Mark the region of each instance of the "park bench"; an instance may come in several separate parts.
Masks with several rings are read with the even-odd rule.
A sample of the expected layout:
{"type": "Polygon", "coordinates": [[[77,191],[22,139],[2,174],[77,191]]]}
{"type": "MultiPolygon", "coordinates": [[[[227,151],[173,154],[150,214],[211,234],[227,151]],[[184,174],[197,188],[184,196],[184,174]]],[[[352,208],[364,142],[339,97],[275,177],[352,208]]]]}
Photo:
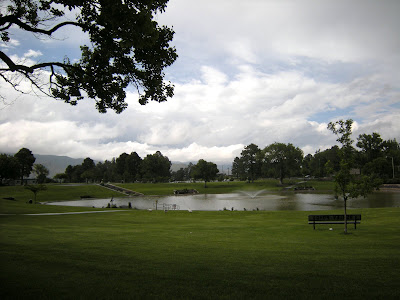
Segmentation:
{"type": "MultiPolygon", "coordinates": [[[[315,225],[318,224],[344,224],[344,215],[309,215],[308,218],[308,224],[312,224],[315,231],[315,225]]],[[[354,228],[356,229],[356,224],[360,224],[361,216],[360,214],[356,215],[347,215],[347,224],[354,224],[354,228]]]]}

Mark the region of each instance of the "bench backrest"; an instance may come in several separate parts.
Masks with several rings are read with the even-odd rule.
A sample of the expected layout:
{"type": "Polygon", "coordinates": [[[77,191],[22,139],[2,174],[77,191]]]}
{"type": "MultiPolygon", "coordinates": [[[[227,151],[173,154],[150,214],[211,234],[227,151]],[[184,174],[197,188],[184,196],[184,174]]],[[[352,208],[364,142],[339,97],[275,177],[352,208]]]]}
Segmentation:
{"type": "MultiPolygon", "coordinates": [[[[308,218],[309,221],[344,221],[344,215],[309,215],[308,218]]],[[[347,215],[347,220],[361,220],[361,214],[356,214],[358,215],[347,215]]]]}

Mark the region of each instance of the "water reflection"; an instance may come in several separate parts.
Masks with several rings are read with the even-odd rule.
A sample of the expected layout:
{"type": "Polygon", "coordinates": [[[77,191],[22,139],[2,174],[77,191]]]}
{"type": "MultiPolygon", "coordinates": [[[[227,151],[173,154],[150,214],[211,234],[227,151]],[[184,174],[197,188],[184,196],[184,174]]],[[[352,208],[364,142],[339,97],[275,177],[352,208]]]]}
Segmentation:
{"type": "MultiPolygon", "coordinates": [[[[333,195],[327,194],[286,192],[278,193],[261,193],[245,194],[239,191],[238,193],[222,194],[209,194],[178,196],[147,196],[127,198],[113,198],[112,203],[119,207],[127,207],[131,203],[132,208],[141,209],[166,209],[216,211],[221,210],[266,210],[270,211],[279,210],[288,210],[307,211],[339,209],[343,208],[343,201],[335,199],[333,195]]],[[[400,193],[380,192],[376,192],[365,198],[359,198],[348,201],[348,208],[367,208],[390,207],[400,207],[400,193]]],[[[56,205],[94,207],[98,208],[107,207],[111,199],[91,199],[89,200],[81,200],[49,203],[47,204],[56,205]]]]}

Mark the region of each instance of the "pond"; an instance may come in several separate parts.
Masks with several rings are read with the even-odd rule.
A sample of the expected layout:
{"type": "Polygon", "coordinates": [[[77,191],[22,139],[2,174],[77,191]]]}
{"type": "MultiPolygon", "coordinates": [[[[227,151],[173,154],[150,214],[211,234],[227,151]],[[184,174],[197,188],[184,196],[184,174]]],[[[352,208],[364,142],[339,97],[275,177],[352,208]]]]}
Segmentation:
{"type": "MultiPolygon", "coordinates": [[[[330,210],[343,208],[343,202],[342,198],[336,199],[331,194],[283,192],[279,193],[271,193],[263,190],[255,192],[248,192],[240,191],[235,193],[225,194],[206,194],[171,196],[144,196],[125,198],[92,199],[58,202],[50,202],[45,204],[54,205],[92,207],[98,208],[107,207],[108,203],[121,207],[127,207],[131,203],[132,208],[140,209],[179,210],[199,210],[204,211],[233,210],[266,210],[270,211],[283,210],[309,211],[322,210],[330,210]]],[[[400,193],[392,192],[376,192],[365,198],[360,198],[348,200],[348,208],[368,208],[391,207],[400,207],[400,193]]]]}

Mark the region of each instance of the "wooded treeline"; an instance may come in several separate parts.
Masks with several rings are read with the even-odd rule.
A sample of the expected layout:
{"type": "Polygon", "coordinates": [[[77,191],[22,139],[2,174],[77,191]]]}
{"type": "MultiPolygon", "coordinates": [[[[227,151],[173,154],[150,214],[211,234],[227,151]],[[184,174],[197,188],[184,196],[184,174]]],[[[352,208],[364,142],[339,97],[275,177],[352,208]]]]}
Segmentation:
{"type": "MultiPolygon", "coordinates": [[[[309,154],[304,156],[302,150],[292,144],[274,143],[262,149],[255,144],[251,144],[245,147],[240,156],[235,158],[232,167],[232,176],[237,179],[253,181],[258,178],[277,178],[282,182],[284,178],[297,176],[322,178],[331,176],[340,170],[340,164],[341,160],[339,147],[335,145],[328,149],[322,151],[318,150],[314,155],[309,154]]],[[[378,178],[385,182],[398,182],[398,172],[400,157],[400,146],[396,139],[390,140],[383,140],[378,132],[371,134],[361,134],[357,139],[356,145],[358,149],[351,147],[349,155],[353,158],[353,174],[367,175],[373,178],[378,178]]]]}
{"type": "MultiPolygon", "coordinates": [[[[87,156],[80,165],[68,165],[63,173],[56,174],[52,180],[59,182],[81,183],[95,182],[99,183],[104,182],[156,182],[183,181],[191,179],[202,179],[205,183],[217,178],[219,171],[216,164],[200,159],[197,164],[190,163],[186,168],[182,168],[175,172],[171,172],[171,161],[159,151],[149,155],[142,159],[135,151],[129,154],[123,153],[117,158],[113,158],[111,161],[97,162],[87,156]]],[[[14,155],[0,154],[0,184],[7,184],[19,178],[21,184],[26,183],[26,179],[33,171],[36,175],[36,182],[41,183],[53,181],[46,177],[49,173],[48,169],[44,166],[40,164],[34,164],[35,158],[31,151],[27,148],[23,148],[14,155]]]]}
{"type": "MultiPolygon", "coordinates": [[[[187,167],[171,172],[171,160],[158,151],[141,158],[135,151],[129,154],[123,153],[117,158],[95,163],[89,156],[79,165],[69,165],[63,173],[54,176],[54,180],[66,182],[153,182],[184,181],[194,179],[200,179],[206,182],[217,179],[222,180],[227,178],[227,174],[220,174],[216,164],[202,159],[195,164],[189,163],[187,167]]],[[[253,181],[259,178],[277,178],[282,183],[284,178],[297,177],[314,177],[319,178],[332,176],[340,170],[340,148],[335,145],[328,149],[304,156],[303,151],[292,144],[274,143],[263,148],[253,144],[246,146],[241,153],[240,157],[236,157],[233,162],[230,177],[235,179],[253,181]]],[[[399,182],[400,144],[395,140],[383,140],[377,132],[369,135],[361,134],[357,139],[356,148],[352,147],[350,154],[354,159],[352,172],[380,179],[384,182],[399,182]]],[[[23,148],[14,155],[0,154],[0,182],[4,183],[8,180],[20,179],[22,184],[24,176],[28,177],[32,171],[36,174],[37,182],[42,183],[49,179],[45,178],[49,173],[45,166],[38,164],[34,164],[35,159],[31,151],[27,148],[23,148]]]]}

